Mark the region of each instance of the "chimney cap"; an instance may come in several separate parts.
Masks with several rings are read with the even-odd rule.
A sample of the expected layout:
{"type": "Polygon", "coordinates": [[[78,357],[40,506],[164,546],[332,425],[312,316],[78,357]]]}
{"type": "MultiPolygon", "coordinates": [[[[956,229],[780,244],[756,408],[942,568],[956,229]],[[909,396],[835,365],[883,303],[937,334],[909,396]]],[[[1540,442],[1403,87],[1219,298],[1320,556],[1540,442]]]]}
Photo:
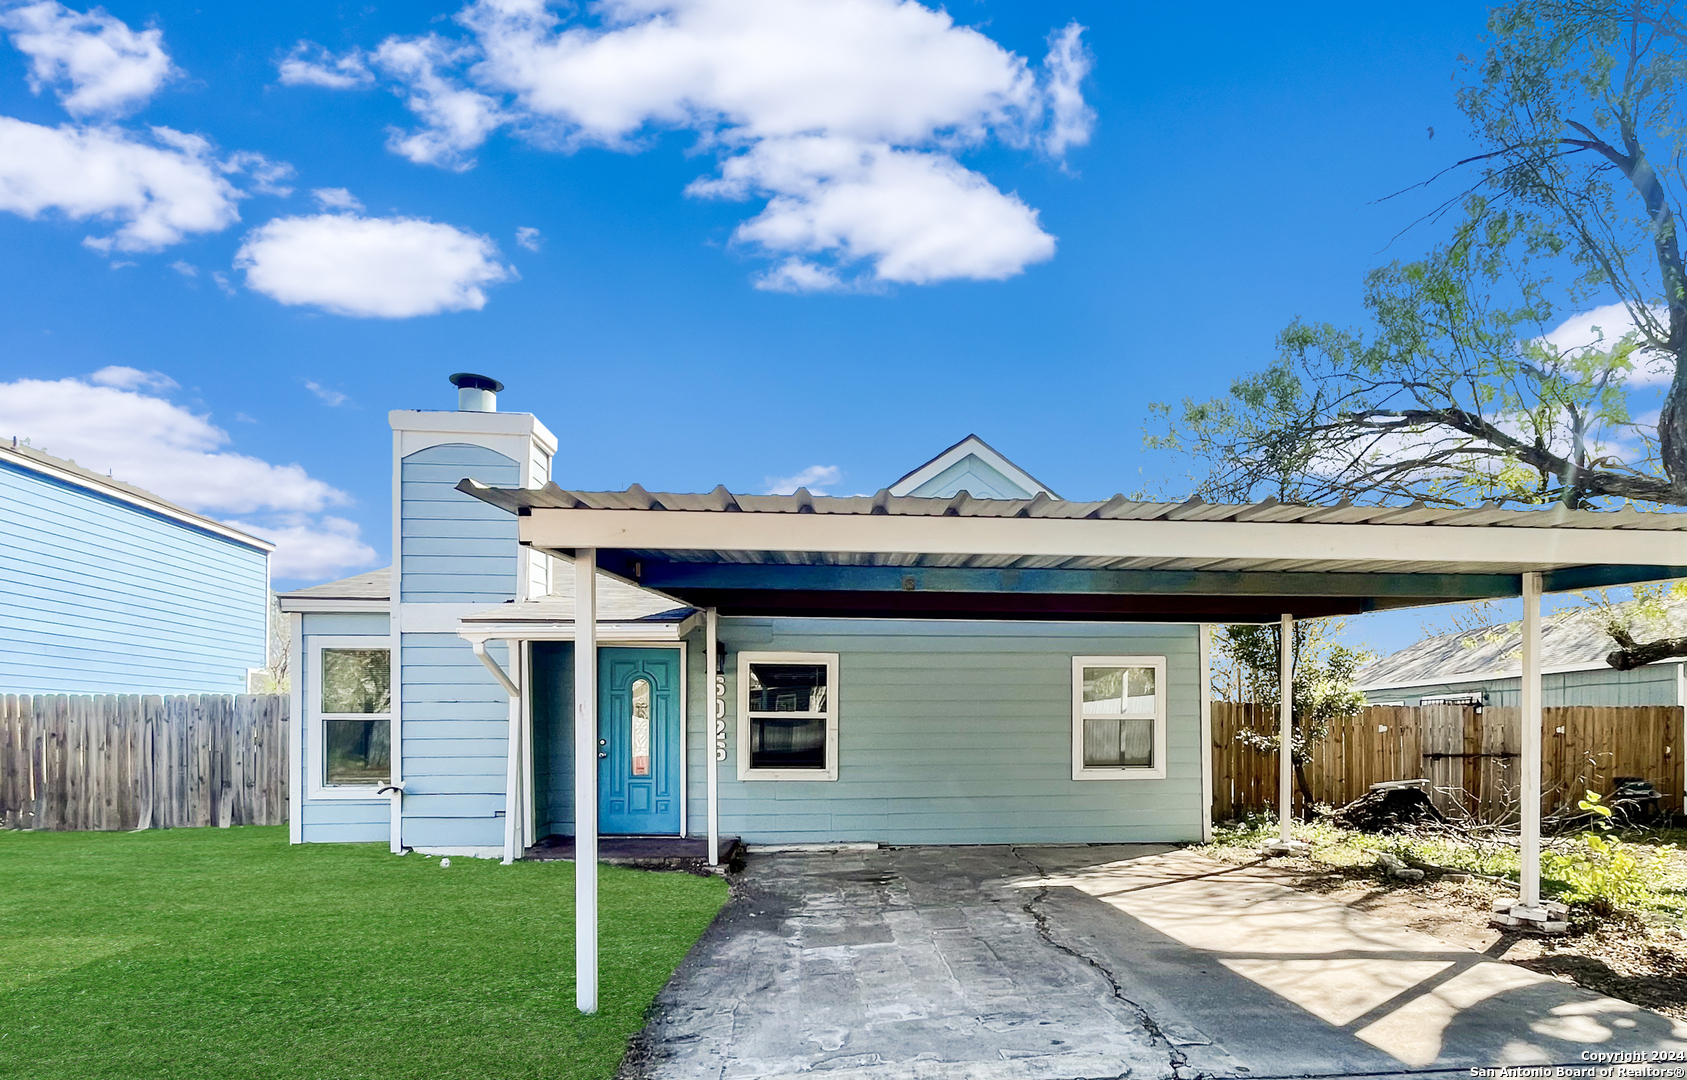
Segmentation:
{"type": "Polygon", "coordinates": [[[504,384],[488,376],[470,373],[463,372],[450,375],[448,380],[455,386],[460,389],[488,390],[496,393],[504,390],[504,384]]]}

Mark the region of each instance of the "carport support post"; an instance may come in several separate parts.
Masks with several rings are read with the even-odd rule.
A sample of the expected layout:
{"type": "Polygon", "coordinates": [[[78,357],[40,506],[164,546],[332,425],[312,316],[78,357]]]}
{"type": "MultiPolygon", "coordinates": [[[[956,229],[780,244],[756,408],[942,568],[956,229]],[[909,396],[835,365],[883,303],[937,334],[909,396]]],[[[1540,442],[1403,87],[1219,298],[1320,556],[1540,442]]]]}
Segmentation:
{"type": "Polygon", "coordinates": [[[1280,618],[1279,755],[1279,799],[1280,829],[1279,838],[1265,845],[1266,854],[1285,855],[1302,855],[1310,850],[1310,844],[1293,839],[1291,834],[1293,778],[1292,747],[1293,717],[1293,637],[1294,617],[1284,613],[1280,618]]]}
{"type": "Polygon", "coordinates": [[[1504,927],[1524,926],[1546,932],[1562,932],[1567,929],[1567,909],[1561,904],[1540,901],[1540,845],[1542,746],[1541,609],[1542,575],[1536,571],[1522,574],[1522,668],[1520,692],[1521,754],[1521,781],[1520,894],[1517,902],[1497,901],[1493,922],[1504,927]]]}
{"type": "Polygon", "coordinates": [[[575,877],[577,1006],[582,1013],[595,1014],[598,1006],[598,801],[597,790],[599,729],[597,712],[596,581],[596,548],[580,548],[575,555],[575,755],[575,877]]]}
{"type": "Polygon", "coordinates": [[[718,766],[722,741],[721,727],[724,723],[724,710],[722,706],[722,678],[717,672],[718,626],[718,610],[711,606],[705,612],[706,642],[706,669],[709,687],[707,773],[707,823],[708,865],[718,865],[719,853],[718,766]]]}

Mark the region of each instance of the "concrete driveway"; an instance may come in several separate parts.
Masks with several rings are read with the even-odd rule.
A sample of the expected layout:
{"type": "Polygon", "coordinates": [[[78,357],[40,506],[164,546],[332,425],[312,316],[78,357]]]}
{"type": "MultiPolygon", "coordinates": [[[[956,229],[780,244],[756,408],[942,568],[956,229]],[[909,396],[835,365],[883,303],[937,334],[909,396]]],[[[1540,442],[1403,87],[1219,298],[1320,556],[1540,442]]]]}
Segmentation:
{"type": "Polygon", "coordinates": [[[1095,1077],[1197,1077],[1384,1076],[1508,1065],[1594,1066],[1588,1054],[1674,1055],[1663,1067],[1687,1064],[1687,1027],[1629,1004],[1587,992],[1183,851],[1158,845],[1082,847],[944,847],[751,856],[736,896],[664,990],[623,1074],[664,1079],[773,1077],[815,1071],[835,1080],[1062,1080],[1095,1077]]]}

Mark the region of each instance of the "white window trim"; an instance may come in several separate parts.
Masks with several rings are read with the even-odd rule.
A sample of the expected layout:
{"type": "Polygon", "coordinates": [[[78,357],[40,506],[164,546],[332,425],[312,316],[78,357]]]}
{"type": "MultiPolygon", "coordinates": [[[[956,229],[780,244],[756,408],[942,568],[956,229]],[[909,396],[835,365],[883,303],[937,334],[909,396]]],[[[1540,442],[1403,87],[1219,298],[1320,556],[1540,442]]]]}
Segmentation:
{"type": "Polygon", "coordinates": [[[737,679],[738,712],[736,757],[738,779],[742,781],[796,781],[819,782],[836,781],[838,777],[839,687],[839,654],[804,652],[740,652],[738,656],[737,679]],[[753,663],[824,664],[827,674],[826,745],[826,766],[823,770],[751,768],[750,763],[749,667],[753,663]]]}
{"type": "Polygon", "coordinates": [[[1166,778],[1167,711],[1167,657],[1163,655],[1150,656],[1074,656],[1072,669],[1073,683],[1071,740],[1072,744],[1072,777],[1074,781],[1161,779],[1166,778]],[[1086,766],[1083,760],[1083,668],[1106,666],[1154,667],[1155,671],[1156,705],[1154,736],[1154,764],[1150,766],[1086,766]]]}
{"type": "MultiPolygon", "coordinates": [[[[329,785],[324,782],[325,719],[387,719],[389,723],[389,743],[395,721],[390,705],[387,714],[324,714],[322,708],[323,651],[336,649],[385,650],[392,664],[391,636],[383,635],[368,636],[308,637],[310,660],[304,683],[305,708],[309,718],[309,737],[302,762],[307,778],[308,795],[311,800],[331,800],[377,802],[384,803],[390,797],[376,794],[377,784],[345,785],[329,785]]],[[[393,696],[397,694],[397,679],[392,677],[390,684],[393,696]]]]}

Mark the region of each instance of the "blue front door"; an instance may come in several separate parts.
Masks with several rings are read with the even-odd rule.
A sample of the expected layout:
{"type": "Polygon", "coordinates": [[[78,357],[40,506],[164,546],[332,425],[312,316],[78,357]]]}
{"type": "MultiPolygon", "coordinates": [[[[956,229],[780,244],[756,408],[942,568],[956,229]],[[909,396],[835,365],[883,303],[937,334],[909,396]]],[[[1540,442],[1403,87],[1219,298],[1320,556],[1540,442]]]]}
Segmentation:
{"type": "Polygon", "coordinates": [[[640,835],[674,835],[680,831],[680,655],[677,649],[607,647],[599,649],[599,832],[607,834],[640,835]]]}

